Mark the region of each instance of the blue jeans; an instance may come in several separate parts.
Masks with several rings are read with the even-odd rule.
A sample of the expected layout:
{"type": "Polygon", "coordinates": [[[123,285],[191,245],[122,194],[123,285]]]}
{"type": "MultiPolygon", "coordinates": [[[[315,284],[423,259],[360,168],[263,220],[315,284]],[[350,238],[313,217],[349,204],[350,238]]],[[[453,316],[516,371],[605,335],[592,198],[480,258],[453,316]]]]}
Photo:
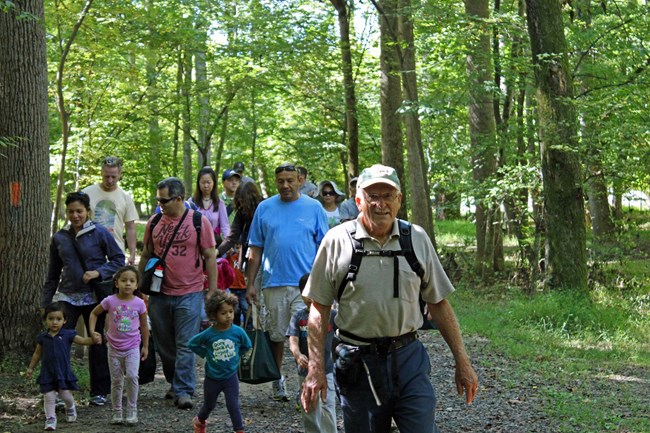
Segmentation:
{"type": "Polygon", "coordinates": [[[355,385],[345,385],[339,392],[344,418],[345,431],[357,433],[388,433],[391,429],[391,418],[395,420],[400,433],[438,433],[434,416],[436,401],[435,393],[428,376],[430,369],[430,361],[421,341],[417,340],[383,357],[375,354],[364,354],[363,358],[371,374],[374,387],[382,405],[378,406],[372,393],[364,367],[355,385]],[[396,383],[392,374],[393,357],[395,357],[398,375],[396,383]]]}
{"type": "Polygon", "coordinates": [[[203,292],[197,292],[179,296],[170,296],[162,294],[149,297],[149,315],[151,319],[152,330],[156,340],[156,346],[161,359],[166,380],[170,383],[172,390],[177,397],[188,396],[193,396],[195,388],[195,355],[188,347],[189,339],[199,332],[203,292]]]}

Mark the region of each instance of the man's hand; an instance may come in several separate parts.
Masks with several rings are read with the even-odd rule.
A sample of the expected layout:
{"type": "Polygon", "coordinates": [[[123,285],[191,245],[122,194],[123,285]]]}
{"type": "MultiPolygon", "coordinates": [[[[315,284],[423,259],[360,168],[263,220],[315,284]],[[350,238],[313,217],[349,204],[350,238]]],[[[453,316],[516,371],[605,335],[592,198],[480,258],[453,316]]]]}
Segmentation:
{"type": "Polygon", "coordinates": [[[455,371],[455,380],[459,397],[460,397],[465,393],[467,404],[471,404],[475,397],[478,389],[478,377],[470,363],[464,364],[465,363],[458,365],[457,363],[455,371]]]}
{"type": "Polygon", "coordinates": [[[249,304],[250,305],[257,304],[257,290],[254,284],[250,284],[247,286],[246,295],[246,299],[249,304]]]}
{"type": "Polygon", "coordinates": [[[327,399],[327,392],[328,386],[325,374],[323,368],[316,368],[312,365],[303,383],[301,397],[302,406],[307,413],[316,405],[319,396],[324,403],[327,399]]]}

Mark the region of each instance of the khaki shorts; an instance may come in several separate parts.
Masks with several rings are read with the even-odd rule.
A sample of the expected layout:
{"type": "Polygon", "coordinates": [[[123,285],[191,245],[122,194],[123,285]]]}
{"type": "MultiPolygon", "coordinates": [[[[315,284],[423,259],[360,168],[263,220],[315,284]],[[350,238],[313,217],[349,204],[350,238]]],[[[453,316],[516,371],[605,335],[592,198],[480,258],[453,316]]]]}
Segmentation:
{"type": "Polygon", "coordinates": [[[286,334],[292,315],[296,312],[306,307],[302,299],[299,287],[295,286],[277,286],[279,287],[265,288],[263,291],[264,300],[268,315],[266,323],[266,329],[269,333],[271,341],[276,342],[282,342],[286,339],[286,334]]]}

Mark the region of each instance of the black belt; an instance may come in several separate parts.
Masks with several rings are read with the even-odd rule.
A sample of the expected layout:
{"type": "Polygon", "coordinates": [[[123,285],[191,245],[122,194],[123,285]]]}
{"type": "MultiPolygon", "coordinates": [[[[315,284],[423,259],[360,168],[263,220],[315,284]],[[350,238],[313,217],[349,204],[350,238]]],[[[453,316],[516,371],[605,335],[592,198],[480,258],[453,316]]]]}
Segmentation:
{"type": "Polygon", "coordinates": [[[406,346],[412,342],[418,339],[418,333],[415,331],[395,337],[366,338],[357,336],[345,330],[339,329],[339,334],[345,337],[370,344],[358,346],[361,352],[367,354],[374,354],[385,355],[406,346]]]}

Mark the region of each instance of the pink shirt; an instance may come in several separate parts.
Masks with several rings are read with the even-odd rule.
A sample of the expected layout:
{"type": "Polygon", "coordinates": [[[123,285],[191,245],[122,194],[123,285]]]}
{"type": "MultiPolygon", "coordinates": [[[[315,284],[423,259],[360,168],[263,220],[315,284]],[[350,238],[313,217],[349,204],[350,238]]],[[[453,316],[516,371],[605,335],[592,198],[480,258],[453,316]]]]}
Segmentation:
{"type": "Polygon", "coordinates": [[[102,300],[101,306],[107,313],[105,321],[106,337],[111,348],[120,351],[124,351],[138,347],[139,349],[141,339],[140,330],[140,315],[146,313],[146,307],[144,302],[140,297],[135,297],[130,300],[121,300],[115,295],[111,295],[102,300]]]}
{"type": "MultiPolygon", "coordinates": [[[[161,293],[172,296],[178,296],[201,291],[203,287],[203,274],[202,259],[200,259],[199,266],[196,266],[197,257],[200,257],[203,250],[215,247],[215,240],[212,227],[209,221],[204,215],[201,219],[202,223],[199,248],[197,248],[197,234],[192,222],[193,209],[189,211],[178,231],[164,260],[165,264],[163,283],[161,293]]],[[[163,215],[153,231],[154,254],[161,257],[180,220],[182,215],[174,218],[163,215]]],[[[150,219],[146,228],[144,239],[145,244],[149,243],[150,219]]]]}

